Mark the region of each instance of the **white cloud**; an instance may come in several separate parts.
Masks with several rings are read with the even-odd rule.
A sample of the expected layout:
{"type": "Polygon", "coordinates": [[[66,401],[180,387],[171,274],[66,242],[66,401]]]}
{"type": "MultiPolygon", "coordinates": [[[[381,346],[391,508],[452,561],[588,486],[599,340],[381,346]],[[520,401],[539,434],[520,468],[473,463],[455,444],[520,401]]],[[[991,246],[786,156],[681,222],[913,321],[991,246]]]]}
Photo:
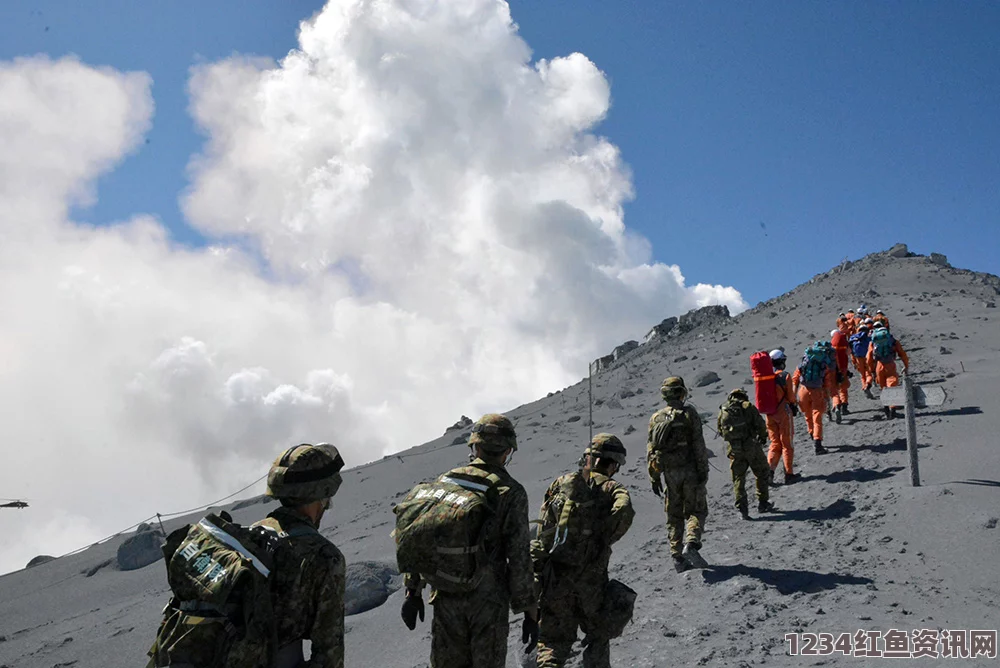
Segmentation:
{"type": "MultiPolygon", "coordinates": [[[[149,77],[38,57],[0,64],[0,145],[13,148],[0,154],[0,399],[11,417],[0,422],[7,459],[0,469],[0,491],[32,498],[32,522],[58,522],[69,511],[85,519],[93,540],[151,514],[210,500],[255,478],[281,448],[295,442],[328,440],[341,446],[350,465],[438,436],[459,415],[506,409],[579,379],[588,361],[667,316],[711,302],[746,307],[733,287],[685,284],[679,267],[651,263],[648,242],[624,228],[623,205],[632,195],[630,174],[614,144],[590,132],[610,108],[610,90],[605,76],[582,54],[533,63],[502,2],[433,3],[337,1],[301,28],[301,47],[279,63],[239,57],[197,68],[190,79],[191,111],[208,137],[204,154],[193,159],[184,208],[190,222],[217,243],[210,248],[186,249],[175,246],[157,220],[147,216],[95,229],[67,219],[68,205],[92,200],[94,180],[136,147],[153,116],[149,77]]],[[[35,554],[54,551],[45,534],[28,531],[27,511],[0,517],[10,547],[0,550],[0,571],[18,567],[35,554]]]]}

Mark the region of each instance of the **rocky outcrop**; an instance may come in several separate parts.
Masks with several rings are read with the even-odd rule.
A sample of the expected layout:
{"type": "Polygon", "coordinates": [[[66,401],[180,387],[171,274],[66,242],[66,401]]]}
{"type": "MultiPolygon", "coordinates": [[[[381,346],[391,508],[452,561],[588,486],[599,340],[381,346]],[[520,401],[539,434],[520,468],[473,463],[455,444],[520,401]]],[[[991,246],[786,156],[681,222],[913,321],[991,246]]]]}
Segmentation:
{"type": "Polygon", "coordinates": [[[935,264],[942,266],[949,267],[951,266],[946,256],[942,254],[932,252],[929,257],[930,261],[935,264]]]}
{"type": "Polygon", "coordinates": [[[615,348],[612,353],[613,360],[617,361],[623,357],[623,356],[639,347],[638,341],[633,340],[629,340],[615,348]]]}
{"type": "Polygon", "coordinates": [[[351,615],[358,614],[375,608],[383,604],[391,594],[401,587],[401,576],[394,567],[386,563],[371,561],[349,563],[346,574],[345,601],[345,615],[351,615]]]}
{"type": "Polygon", "coordinates": [[[609,369],[615,360],[613,353],[596,359],[593,364],[593,373],[596,374],[609,369]]]}
{"type": "Polygon", "coordinates": [[[704,387],[721,381],[721,378],[713,371],[707,371],[698,374],[695,379],[695,387],[704,387]]]}
{"type": "Polygon", "coordinates": [[[454,424],[446,429],[446,433],[450,431],[467,429],[465,428],[472,426],[473,422],[468,416],[462,415],[459,421],[454,424]]]}
{"type": "Polygon", "coordinates": [[[26,568],[31,568],[38,565],[43,564],[56,559],[56,557],[48,555],[40,555],[33,558],[27,563],[26,568]]]}
{"type": "Polygon", "coordinates": [[[163,554],[161,548],[162,543],[165,538],[160,530],[149,529],[141,533],[137,533],[124,541],[118,548],[116,557],[118,568],[125,571],[139,569],[163,559],[163,554]]]}
{"type": "Polygon", "coordinates": [[[887,251],[887,255],[892,258],[905,258],[910,256],[909,251],[907,245],[902,243],[898,243],[891,248],[887,251]]]}

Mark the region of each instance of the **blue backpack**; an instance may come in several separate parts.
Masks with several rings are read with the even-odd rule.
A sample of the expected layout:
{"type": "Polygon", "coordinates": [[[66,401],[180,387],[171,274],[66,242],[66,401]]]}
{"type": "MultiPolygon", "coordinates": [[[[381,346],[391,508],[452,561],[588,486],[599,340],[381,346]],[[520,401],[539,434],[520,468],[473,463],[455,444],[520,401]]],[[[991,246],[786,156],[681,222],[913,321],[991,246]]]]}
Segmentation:
{"type": "Polygon", "coordinates": [[[888,329],[880,328],[875,331],[871,339],[874,346],[874,356],[877,361],[895,361],[895,341],[888,329]]]}
{"type": "Polygon", "coordinates": [[[827,349],[821,346],[815,345],[807,348],[802,364],[800,365],[802,384],[811,389],[816,389],[822,387],[829,362],[827,349]]]}
{"type": "Polygon", "coordinates": [[[853,334],[849,339],[854,356],[859,358],[866,357],[871,339],[867,333],[868,332],[853,334]]]}

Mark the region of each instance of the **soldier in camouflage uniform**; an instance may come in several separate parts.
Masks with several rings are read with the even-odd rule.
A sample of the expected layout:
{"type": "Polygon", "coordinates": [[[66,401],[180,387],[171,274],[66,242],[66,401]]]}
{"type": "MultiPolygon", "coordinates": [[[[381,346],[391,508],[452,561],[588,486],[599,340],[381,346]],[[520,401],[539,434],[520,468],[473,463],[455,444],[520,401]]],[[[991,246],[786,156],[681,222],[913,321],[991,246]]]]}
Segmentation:
{"type": "MultiPolygon", "coordinates": [[[[274,665],[278,668],[344,668],[344,605],[346,570],[345,558],[335,545],[316,531],[296,532],[288,538],[293,558],[276,563],[271,576],[272,605],[277,623],[278,651],[274,665]],[[311,640],[311,655],[308,663],[303,660],[303,639],[311,640]]],[[[290,448],[275,460],[268,475],[267,495],[280,500],[281,506],[255,525],[279,532],[289,533],[297,527],[319,528],[324,513],[328,508],[342,481],[340,471],[345,463],[336,448],[328,444],[312,445],[304,444],[290,448]]]]}
{"type": "Polygon", "coordinates": [[[707,503],[708,457],[700,417],[694,407],[683,404],[688,392],[681,377],[668,377],[661,385],[661,394],[668,405],[653,414],[649,422],[647,449],[648,470],[652,491],[659,496],[666,490],[665,504],[669,543],[675,568],[679,573],[689,566],[703,567],[705,563],[699,552],[702,545],[701,538],[708,511],[707,503]]]}
{"type": "Polygon", "coordinates": [[[766,423],[755,406],[751,403],[745,390],[738,388],[731,391],[726,403],[721,406],[717,421],[718,433],[727,441],[727,453],[730,463],[736,507],[739,511],[743,519],[749,519],[747,494],[745,487],[747,471],[751,469],[756,477],[756,493],[758,501],[758,512],[769,512],[775,509],[769,501],[769,478],[770,470],[763,449],[768,440],[766,423]]]}
{"type": "Polygon", "coordinates": [[[580,626],[586,635],[583,662],[584,668],[610,668],[610,640],[601,634],[601,608],[608,583],[608,568],[612,545],[626,534],[635,515],[627,488],[610,478],[625,464],[626,449],[616,436],[604,432],[595,436],[584,454],[582,471],[561,476],[550,485],[540,511],[539,539],[532,541],[532,554],[541,585],[540,622],[537,663],[538,668],[558,668],[565,665],[580,626]],[[541,539],[546,532],[556,533],[566,497],[563,490],[576,482],[572,477],[581,477],[591,492],[592,507],[585,510],[589,527],[571,526],[569,530],[593,531],[590,535],[573,546],[576,557],[568,562],[548,558],[553,538],[541,539]]]}
{"type": "MultiPolygon", "coordinates": [[[[505,667],[509,626],[508,607],[514,614],[525,612],[522,642],[536,642],[538,630],[531,557],[529,550],[528,498],[524,487],[510,476],[505,467],[507,460],[517,448],[516,435],[512,422],[504,415],[488,413],[475,423],[469,441],[471,463],[457,471],[481,475],[494,474],[500,478],[498,507],[491,524],[492,532],[485,539],[485,553],[490,555],[490,570],[473,592],[457,593],[432,590],[428,601],[434,608],[431,631],[432,641],[430,664],[432,668],[501,668],[505,667]]],[[[401,614],[406,625],[411,629],[415,628],[417,616],[423,619],[422,582],[418,573],[407,573],[404,578],[405,596],[401,614]]]]}

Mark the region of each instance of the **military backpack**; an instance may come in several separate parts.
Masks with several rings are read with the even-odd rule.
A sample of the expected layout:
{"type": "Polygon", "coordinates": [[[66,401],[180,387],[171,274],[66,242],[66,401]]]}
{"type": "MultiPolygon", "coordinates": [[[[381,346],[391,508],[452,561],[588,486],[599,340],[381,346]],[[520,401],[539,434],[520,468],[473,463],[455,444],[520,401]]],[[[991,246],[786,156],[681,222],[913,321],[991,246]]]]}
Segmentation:
{"type": "Polygon", "coordinates": [[[314,528],[302,525],[285,534],[263,527],[246,528],[214,514],[209,514],[197,523],[184,526],[171,533],[162,549],[167,565],[167,578],[173,596],[165,607],[156,638],[149,652],[148,668],[182,664],[198,668],[255,668],[269,665],[276,647],[276,627],[269,587],[269,576],[275,565],[284,559],[288,537],[318,533],[314,528]]]}
{"type": "Polygon", "coordinates": [[[594,486],[581,471],[562,476],[554,493],[543,503],[537,536],[532,545],[533,559],[543,562],[550,561],[564,566],[577,567],[590,563],[601,551],[601,531],[610,513],[610,507],[600,489],[594,486]]]}
{"type": "Polygon", "coordinates": [[[751,410],[751,405],[749,401],[731,400],[721,406],[718,422],[719,432],[723,439],[731,443],[755,440],[757,436],[755,420],[751,410]]]}
{"type": "Polygon", "coordinates": [[[488,570],[487,538],[495,525],[495,516],[499,502],[499,487],[503,481],[497,475],[475,466],[453,469],[432,482],[417,484],[402,501],[394,507],[396,525],[392,535],[395,541],[397,565],[400,573],[417,573],[434,588],[448,592],[467,592],[475,590],[488,570]]]}
{"type": "Polygon", "coordinates": [[[650,450],[649,455],[656,458],[661,470],[672,467],[680,467],[688,464],[691,459],[690,442],[691,426],[691,419],[686,409],[682,407],[667,406],[654,414],[650,420],[648,440],[650,450]]]}

